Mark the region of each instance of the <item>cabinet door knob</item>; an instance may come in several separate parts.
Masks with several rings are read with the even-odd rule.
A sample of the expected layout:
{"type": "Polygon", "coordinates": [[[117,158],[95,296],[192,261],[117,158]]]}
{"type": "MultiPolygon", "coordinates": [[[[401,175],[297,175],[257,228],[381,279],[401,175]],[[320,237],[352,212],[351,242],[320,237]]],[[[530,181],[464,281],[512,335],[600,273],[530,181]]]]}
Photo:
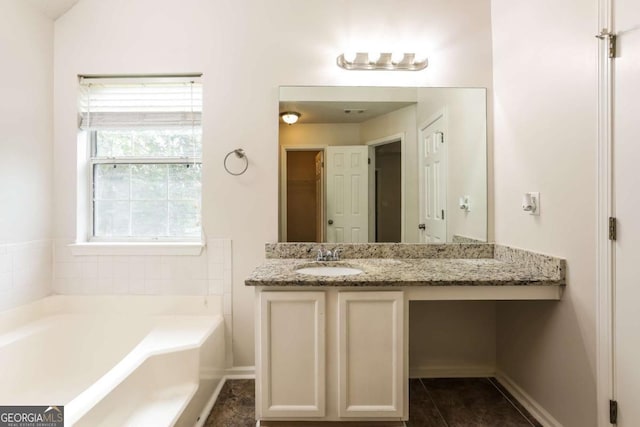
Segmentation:
{"type": "Polygon", "coordinates": [[[418,227],[421,230],[426,230],[426,225],[424,224],[419,224],[418,227]]]}

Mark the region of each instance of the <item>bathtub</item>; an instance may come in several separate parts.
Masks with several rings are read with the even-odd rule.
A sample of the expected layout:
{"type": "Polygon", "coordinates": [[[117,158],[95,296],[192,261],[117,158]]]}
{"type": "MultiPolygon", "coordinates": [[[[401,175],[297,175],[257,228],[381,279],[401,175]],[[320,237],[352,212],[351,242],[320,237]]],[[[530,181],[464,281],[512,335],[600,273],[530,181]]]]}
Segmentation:
{"type": "Polygon", "coordinates": [[[221,383],[224,371],[224,328],[220,297],[144,296],[51,296],[0,314],[0,405],[65,405],[65,426],[137,426],[188,426],[201,425],[211,396],[221,383]]]}

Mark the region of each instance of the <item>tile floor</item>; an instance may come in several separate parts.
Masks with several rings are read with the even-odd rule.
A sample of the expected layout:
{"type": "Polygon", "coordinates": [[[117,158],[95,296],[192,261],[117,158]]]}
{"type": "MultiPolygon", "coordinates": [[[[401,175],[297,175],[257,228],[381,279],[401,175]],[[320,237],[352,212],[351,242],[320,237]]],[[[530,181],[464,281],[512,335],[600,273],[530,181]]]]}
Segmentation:
{"type": "MultiPolygon", "coordinates": [[[[409,406],[410,418],[406,425],[412,427],[506,427],[510,426],[537,427],[541,426],[494,378],[447,378],[445,379],[411,379],[409,386],[410,402],[409,406]]],[[[231,380],[225,384],[204,427],[255,427],[254,412],[254,380],[231,380]]]]}

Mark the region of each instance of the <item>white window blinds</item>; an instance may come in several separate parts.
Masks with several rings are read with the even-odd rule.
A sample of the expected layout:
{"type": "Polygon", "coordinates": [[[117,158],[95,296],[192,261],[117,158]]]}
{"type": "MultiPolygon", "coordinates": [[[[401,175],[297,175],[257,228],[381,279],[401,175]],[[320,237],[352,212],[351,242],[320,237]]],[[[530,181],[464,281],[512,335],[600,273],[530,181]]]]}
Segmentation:
{"type": "Polygon", "coordinates": [[[180,77],[170,78],[129,78],[125,79],[113,78],[82,78],[79,99],[79,128],[85,130],[101,130],[150,128],[151,129],[200,126],[202,111],[202,86],[196,79],[180,77]]]}

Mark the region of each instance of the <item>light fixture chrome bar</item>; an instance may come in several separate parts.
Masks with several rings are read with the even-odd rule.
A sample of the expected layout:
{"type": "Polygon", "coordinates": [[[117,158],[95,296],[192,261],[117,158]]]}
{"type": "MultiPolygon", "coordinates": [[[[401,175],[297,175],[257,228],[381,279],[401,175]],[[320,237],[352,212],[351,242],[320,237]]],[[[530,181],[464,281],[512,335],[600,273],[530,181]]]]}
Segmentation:
{"type": "Polygon", "coordinates": [[[337,65],[342,68],[348,70],[377,70],[400,71],[417,71],[425,69],[428,65],[428,59],[416,59],[415,53],[404,53],[401,60],[394,60],[392,53],[381,53],[371,58],[369,53],[361,52],[357,52],[353,60],[348,60],[343,53],[337,57],[337,65]]]}

